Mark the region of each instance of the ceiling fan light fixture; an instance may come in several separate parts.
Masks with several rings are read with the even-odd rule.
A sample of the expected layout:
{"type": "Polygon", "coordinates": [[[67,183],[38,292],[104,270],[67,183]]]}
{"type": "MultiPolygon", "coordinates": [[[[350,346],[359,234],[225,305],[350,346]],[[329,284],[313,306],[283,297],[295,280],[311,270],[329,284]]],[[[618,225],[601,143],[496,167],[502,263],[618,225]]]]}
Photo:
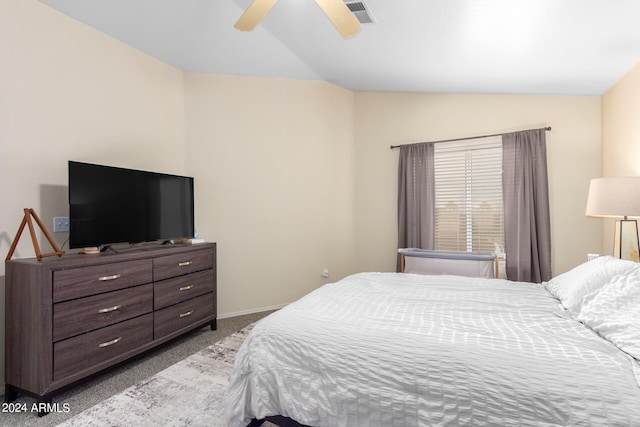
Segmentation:
{"type": "Polygon", "coordinates": [[[262,20],[275,4],[278,0],[254,0],[239,19],[233,27],[241,31],[250,31],[254,29],[261,20],[262,20]]]}
{"type": "MultiPolygon", "coordinates": [[[[342,0],[315,0],[318,5],[323,11],[341,35],[345,38],[350,37],[358,33],[361,27],[359,20],[349,8],[342,0]]],[[[254,0],[249,6],[233,27],[242,31],[251,31],[258,25],[275,4],[278,0],[254,0]]]]}
{"type": "Polygon", "coordinates": [[[353,36],[359,32],[361,28],[360,22],[358,20],[345,3],[341,0],[315,0],[319,7],[323,10],[338,32],[345,38],[353,36]]]}

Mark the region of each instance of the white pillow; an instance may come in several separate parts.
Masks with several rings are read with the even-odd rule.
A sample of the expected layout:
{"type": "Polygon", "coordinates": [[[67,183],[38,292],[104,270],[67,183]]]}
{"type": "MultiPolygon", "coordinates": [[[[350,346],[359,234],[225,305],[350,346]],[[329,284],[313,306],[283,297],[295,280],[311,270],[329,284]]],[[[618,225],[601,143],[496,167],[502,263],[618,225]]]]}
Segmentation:
{"type": "Polygon", "coordinates": [[[626,272],[638,266],[638,264],[627,260],[623,260],[609,256],[602,256],[584,263],[565,273],[556,276],[546,283],[546,288],[561,301],[564,307],[568,309],[571,314],[575,315],[579,312],[583,297],[588,294],[598,289],[610,281],[615,276],[626,272]]]}
{"type": "Polygon", "coordinates": [[[604,338],[612,342],[619,348],[636,358],[640,361],[640,268],[636,268],[622,275],[615,277],[611,282],[604,285],[597,291],[585,296],[580,313],[576,318],[595,331],[604,338]]]}

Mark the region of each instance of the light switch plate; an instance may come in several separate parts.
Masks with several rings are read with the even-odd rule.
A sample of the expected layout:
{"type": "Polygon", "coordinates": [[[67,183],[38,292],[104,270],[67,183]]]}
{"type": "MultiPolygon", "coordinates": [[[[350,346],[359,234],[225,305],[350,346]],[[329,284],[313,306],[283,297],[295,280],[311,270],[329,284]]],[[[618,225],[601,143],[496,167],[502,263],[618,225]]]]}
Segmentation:
{"type": "Polygon", "coordinates": [[[56,232],[69,232],[69,217],[54,217],[53,220],[53,231],[56,232]]]}

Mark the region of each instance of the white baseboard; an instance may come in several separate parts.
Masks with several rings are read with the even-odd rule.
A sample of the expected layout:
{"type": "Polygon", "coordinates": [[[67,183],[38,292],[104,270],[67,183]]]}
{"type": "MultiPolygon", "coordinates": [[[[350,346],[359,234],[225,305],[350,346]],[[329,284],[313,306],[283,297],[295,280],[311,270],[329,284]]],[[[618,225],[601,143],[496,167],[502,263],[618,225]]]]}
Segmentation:
{"type": "Polygon", "coordinates": [[[239,316],[248,314],[252,314],[267,311],[277,310],[284,307],[289,304],[281,304],[277,305],[246,310],[235,312],[218,315],[216,319],[222,319],[239,316]]]}

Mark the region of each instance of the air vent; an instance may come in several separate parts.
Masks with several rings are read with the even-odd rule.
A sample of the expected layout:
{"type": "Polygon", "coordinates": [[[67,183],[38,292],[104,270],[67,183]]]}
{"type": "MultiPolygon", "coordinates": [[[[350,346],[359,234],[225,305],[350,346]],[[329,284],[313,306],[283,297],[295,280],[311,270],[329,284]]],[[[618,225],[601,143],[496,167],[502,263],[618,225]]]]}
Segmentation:
{"type": "Polygon", "coordinates": [[[364,1],[353,1],[345,0],[345,3],[347,6],[356,17],[360,23],[365,24],[372,23],[376,22],[368,6],[364,1]]]}

